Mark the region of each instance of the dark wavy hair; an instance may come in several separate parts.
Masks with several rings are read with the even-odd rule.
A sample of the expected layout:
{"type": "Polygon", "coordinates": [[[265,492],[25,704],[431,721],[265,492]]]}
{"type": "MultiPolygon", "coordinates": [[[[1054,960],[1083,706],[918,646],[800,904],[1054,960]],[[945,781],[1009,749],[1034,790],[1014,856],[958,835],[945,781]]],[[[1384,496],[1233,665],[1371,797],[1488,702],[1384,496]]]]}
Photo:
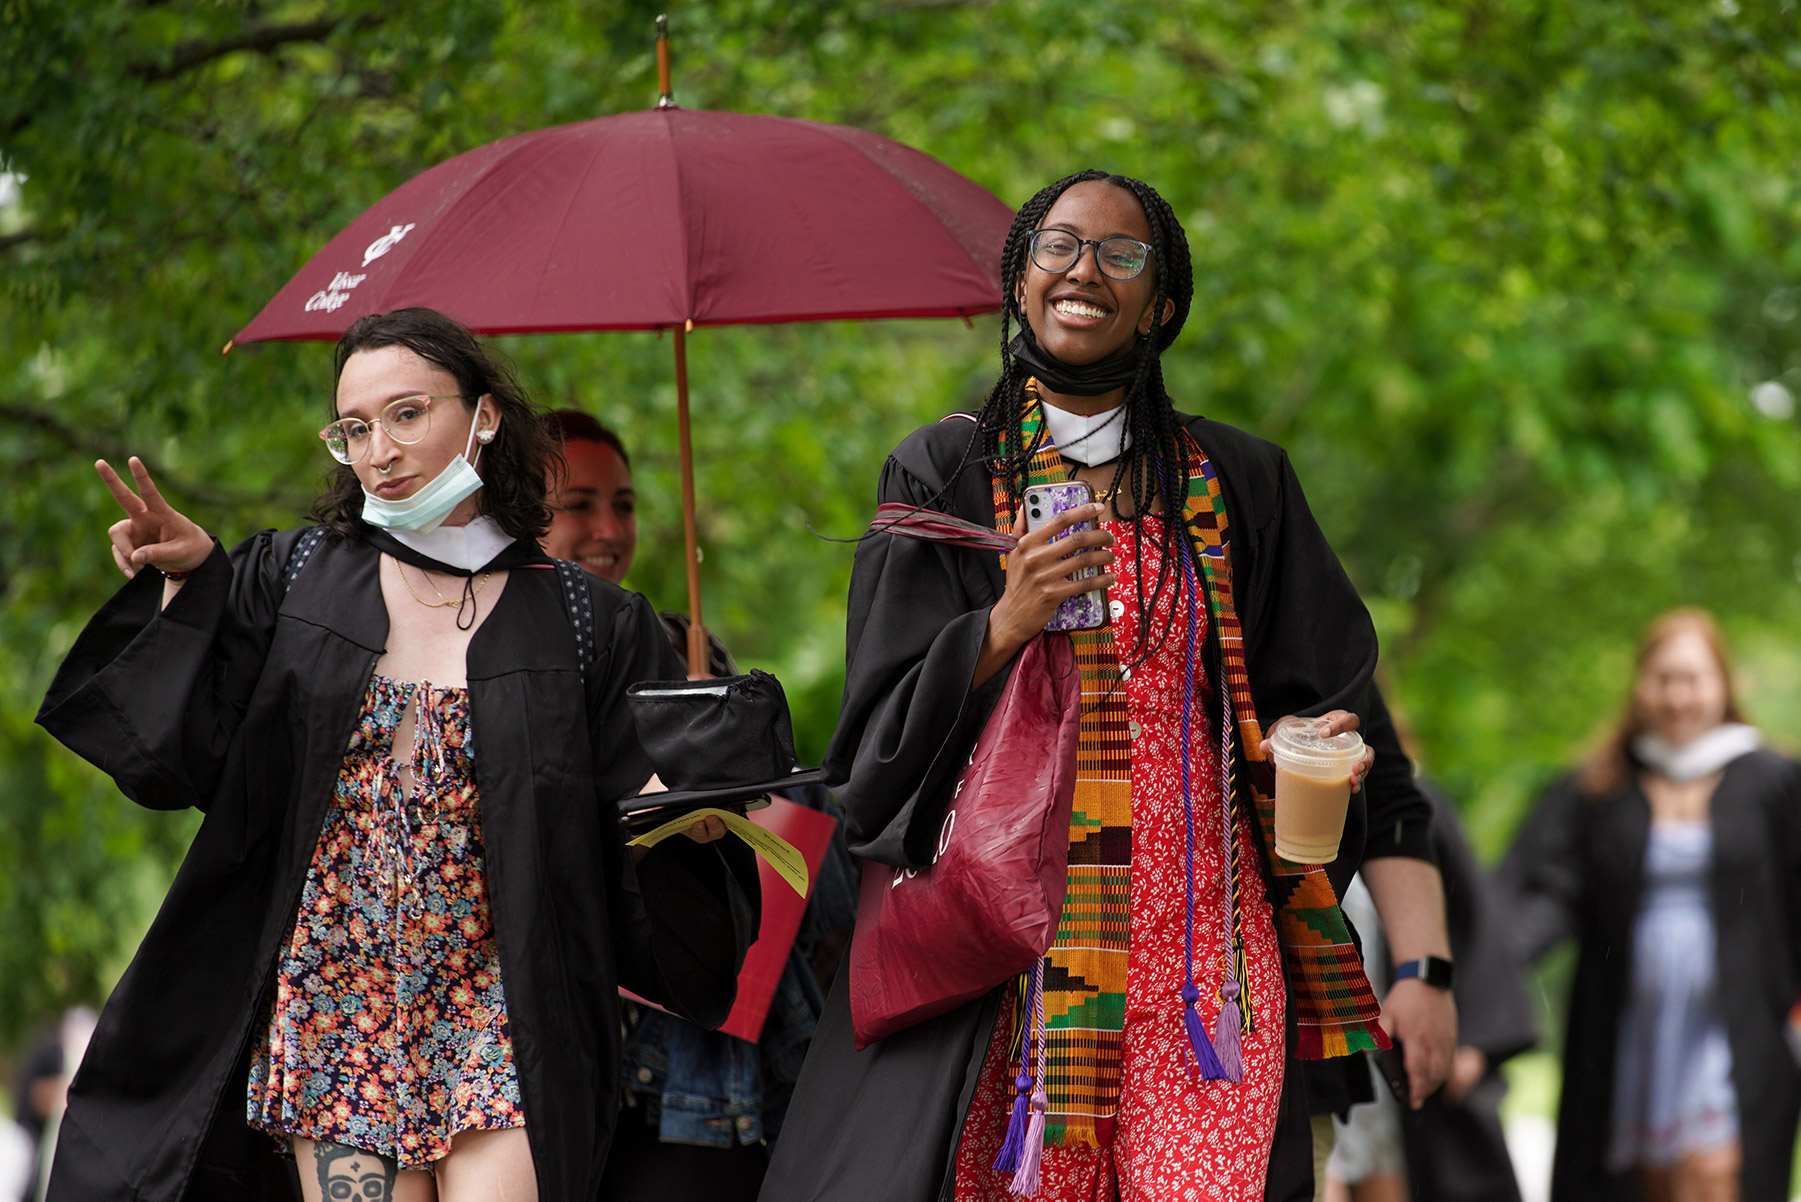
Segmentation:
{"type": "Polygon", "coordinates": [[[1140,529],[1155,500],[1161,500],[1167,520],[1161,523],[1161,564],[1148,592],[1140,559],[1136,592],[1140,636],[1127,667],[1147,661],[1167,635],[1176,607],[1164,606],[1161,626],[1153,640],[1148,616],[1155,612],[1189,548],[1181,518],[1186,503],[1189,468],[1181,427],[1164,386],[1160,356],[1182,330],[1191,307],[1193,288],[1191,257],[1184,230],[1168,203],[1150,185],[1130,177],[1092,169],[1067,176],[1041,190],[1019,209],[1002,250],[1001,373],[980,411],[971,447],[994,476],[1004,478],[1015,506],[1025,490],[1030,459],[1039,446],[1025,444],[1022,428],[1025,388],[1030,374],[1011,352],[1011,322],[1029,325],[1017,299],[1028,261],[1029,239],[1064,192],[1078,183],[1101,182],[1133,194],[1142,207],[1150,230],[1155,288],[1152,309],[1160,318],[1167,301],[1173,306],[1168,319],[1154,322],[1149,332],[1139,337],[1135,373],[1125,390],[1126,423],[1133,443],[1116,467],[1110,486],[1117,491],[1131,480],[1132,523],[1140,529]]]}
{"type": "MultiPolygon", "coordinates": [[[[400,345],[455,377],[469,415],[482,395],[490,395],[502,417],[494,440],[481,449],[479,470],[484,484],[479,496],[480,510],[512,537],[538,540],[550,525],[546,465],[556,474],[562,471],[561,441],[546,427],[544,410],[533,404],[519,383],[512,362],[452,318],[429,308],[407,308],[358,318],[341,337],[335,351],[331,415],[336,419],[335,388],[350,357],[359,352],[400,345]]],[[[315,499],[308,516],[339,537],[359,537],[362,527],[363,489],[352,467],[339,464],[326,478],[324,491],[315,499]]]]}

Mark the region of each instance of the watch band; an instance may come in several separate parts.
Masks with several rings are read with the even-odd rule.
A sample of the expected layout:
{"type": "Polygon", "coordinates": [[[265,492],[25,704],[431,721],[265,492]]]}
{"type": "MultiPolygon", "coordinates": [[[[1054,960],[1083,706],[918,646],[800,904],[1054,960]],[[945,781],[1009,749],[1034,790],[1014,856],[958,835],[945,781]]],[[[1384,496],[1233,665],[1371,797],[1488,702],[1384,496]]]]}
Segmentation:
{"type": "Polygon", "coordinates": [[[1415,978],[1430,986],[1449,991],[1455,983],[1455,964],[1450,960],[1439,956],[1429,955],[1418,959],[1399,963],[1394,968],[1393,981],[1415,978]]]}

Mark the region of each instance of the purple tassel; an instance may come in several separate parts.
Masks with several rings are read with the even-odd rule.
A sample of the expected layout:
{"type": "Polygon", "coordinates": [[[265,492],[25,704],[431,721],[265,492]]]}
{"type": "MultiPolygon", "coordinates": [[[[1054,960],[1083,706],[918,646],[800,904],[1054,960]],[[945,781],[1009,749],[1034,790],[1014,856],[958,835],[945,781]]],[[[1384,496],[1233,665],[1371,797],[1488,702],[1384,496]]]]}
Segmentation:
{"type": "MultiPolygon", "coordinates": [[[[993,1167],[997,1172],[1014,1173],[1020,1169],[1027,1149],[1028,1099],[1033,1087],[1032,1079],[1022,1071],[1015,1081],[1017,1094],[1005,1138],[993,1167]]],[[[1042,1121],[1038,1126],[1042,1135],[1042,1121]]]]}
{"type": "Polygon", "coordinates": [[[1226,1078],[1233,1082],[1241,1082],[1243,1078],[1243,1067],[1240,1040],[1240,1011],[1237,1001],[1241,989],[1234,975],[1227,973],[1222,989],[1222,1005],[1214,1033],[1213,1046],[1226,1078]]]}
{"type": "Polygon", "coordinates": [[[1031,1116],[1017,1170],[1010,1184],[1010,1192],[1017,1196],[1034,1196],[1039,1192],[1041,1160],[1045,1139],[1046,1113],[1048,1109],[1048,1097],[1041,1086],[1033,1094],[1031,1100],[1031,1116]]]}
{"type": "Polygon", "coordinates": [[[1200,993],[1193,983],[1189,981],[1183,988],[1182,994],[1184,1001],[1183,1017],[1191,1047],[1200,1076],[1206,1080],[1219,1080],[1226,1078],[1226,1072],[1217,1056],[1196,1007],[1200,993]]]}

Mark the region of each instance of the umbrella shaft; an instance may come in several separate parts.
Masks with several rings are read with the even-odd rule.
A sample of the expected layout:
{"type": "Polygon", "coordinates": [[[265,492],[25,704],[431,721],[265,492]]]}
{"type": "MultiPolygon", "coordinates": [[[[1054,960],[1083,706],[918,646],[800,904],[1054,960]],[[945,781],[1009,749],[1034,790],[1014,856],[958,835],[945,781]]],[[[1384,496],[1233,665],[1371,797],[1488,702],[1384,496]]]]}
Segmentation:
{"type": "Polygon", "coordinates": [[[684,328],[674,327],[673,335],[678,406],[678,433],[685,546],[689,599],[688,661],[690,675],[710,676],[708,645],[702,617],[696,507],[684,328]]]}

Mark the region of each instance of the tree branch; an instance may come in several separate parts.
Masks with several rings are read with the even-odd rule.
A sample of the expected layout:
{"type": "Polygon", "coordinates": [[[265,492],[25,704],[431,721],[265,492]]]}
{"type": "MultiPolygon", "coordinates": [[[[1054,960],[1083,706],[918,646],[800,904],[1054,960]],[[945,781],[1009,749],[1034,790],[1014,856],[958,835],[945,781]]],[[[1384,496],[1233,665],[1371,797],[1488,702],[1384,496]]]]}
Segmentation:
{"type": "MultiPolygon", "coordinates": [[[[268,54],[284,45],[324,40],[343,26],[359,31],[379,24],[384,19],[369,13],[353,17],[339,16],[286,24],[260,23],[249,26],[237,33],[217,39],[192,39],[176,44],[166,61],[146,60],[127,66],[126,74],[149,83],[165,82],[223,56],[240,51],[268,54]]],[[[6,124],[6,136],[16,136],[33,123],[39,113],[27,107],[6,124]]],[[[155,4],[161,0],[145,0],[155,4]]]]}
{"type": "Polygon", "coordinates": [[[1226,62],[1202,46],[1194,39],[1171,44],[1167,48],[1170,54],[1183,64],[1205,74],[1220,76],[1229,76],[1233,73],[1226,62]]]}
{"type": "Polygon", "coordinates": [[[0,400],[0,423],[23,427],[40,433],[67,448],[95,458],[121,461],[135,453],[164,491],[172,491],[213,509],[236,513],[247,507],[286,501],[304,505],[304,500],[277,486],[260,495],[233,489],[221,489],[174,477],[148,456],[130,450],[121,442],[102,432],[81,429],[36,406],[0,400]]]}
{"type": "Polygon", "coordinates": [[[346,26],[356,29],[366,28],[378,23],[381,18],[367,14],[355,17],[329,17],[286,24],[267,23],[252,25],[236,33],[217,39],[194,39],[176,44],[167,62],[145,61],[128,67],[128,74],[152,83],[169,80],[223,56],[240,51],[250,51],[264,55],[290,43],[320,41],[346,26]]]}
{"type": "Polygon", "coordinates": [[[15,246],[34,240],[38,236],[36,229],[28,227],[10,234],[0,235],[0,251],[8,250],[15,246]]]}

